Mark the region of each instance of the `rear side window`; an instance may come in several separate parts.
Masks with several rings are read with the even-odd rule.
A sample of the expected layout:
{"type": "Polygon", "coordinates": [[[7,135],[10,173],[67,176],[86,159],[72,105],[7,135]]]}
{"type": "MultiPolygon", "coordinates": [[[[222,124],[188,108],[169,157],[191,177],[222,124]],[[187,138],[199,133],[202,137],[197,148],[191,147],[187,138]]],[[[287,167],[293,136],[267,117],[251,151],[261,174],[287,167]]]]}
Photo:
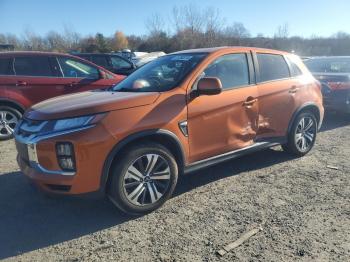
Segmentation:
{"type": "Polygon", "coordinates": [[[294,62],[289,58],[287,58],[288,62],[290,66],[290,73],[292,77],[296,77],[302,75],[302,72],[296,63],[294,62]]]}
{"type": "Polygon", "coordinates": [[[228,54],[230,55],[225,55],[217,59],[208,66],[205,70],[203,76],[206,77],[216,77],[220,79],[222,84],[223,89],[228,89],[236,87],[249,85],[249,75],[248,64],[246,54],[228,54]]]}
{"type": "Polygon", "coordinates": [[[58,60],[64,77],[75,78],[81,78],[98,79],[99,77],[99,73],[98,69],[90,65],[84,63],[75,59],[68,57],[58,57],[58,60]]]}
{"type": "Polygon", "coordinates": [[[113,67],[117,69],[122,68],[131,68],[131,64],[126,61],[123,59],[116,56],[113,56],[112,55],[111,60],[113,67]]]}
{"type": "Polygon", "coordinates": [[[0,58],[0,75],[12,75],[14,74],[12,66],[12,59],[10,58],[0,58]]]}
{"type": "Polygon", "coordinates": [[[37,56],[33,57],[16,57],[14,60],[14,67],[15,73],[16,75],[27,76],[54,76],[54,74],[51,69],[49,58],[44,56],[37,56]]]}
{"type": "Polygon", "coordinates": [[[108,66],[108,62],[105,56],[91,56],[91,61],[96,64],[103,67],[107,67],[108,66]]]}
{"type": "Polygon", "coordinates": [[[289,68],[283,56],[279,55],[271,54],[259,54],[258,52],[257,57],[259,66],[260,76],[260,82],[270,81],[275,80],[287,78],[291,77],[290,76],[289,68]]]}

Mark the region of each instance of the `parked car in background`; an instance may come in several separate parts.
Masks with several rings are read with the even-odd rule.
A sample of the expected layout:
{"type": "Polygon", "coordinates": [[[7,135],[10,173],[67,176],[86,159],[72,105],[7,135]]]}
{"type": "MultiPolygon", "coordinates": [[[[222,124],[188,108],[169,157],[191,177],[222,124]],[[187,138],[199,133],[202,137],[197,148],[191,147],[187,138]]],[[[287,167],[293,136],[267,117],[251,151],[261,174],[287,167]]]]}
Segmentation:
{"type": "Polygon", "coordinates": [[[18,163],[22,172],[33,180],[45,191],[62,194],[81,194],[91,192],[105,192],[117,208],[131,214],[143,214],[158,208],[170,197],[176,186],[178,175],[196,170],[233,158],[277,145],[282,145],[284,150],[297,156],[303,156],[311,150],[322,122],[324,111],[319,83],[310,73],[298,57],[284,52],[262,49],[238,47],[225,47],[183,51],[161,57],[143,66],[111,89],[99,92],[85,92],[48,100],[34,106],[26,112],[23,120],[16,131],[16,142],[18,153],[18,163]]]}
{"type": "Polygon", "coordinates": [[[166,54],[163,52],[150,52],[152,53],[147,53],[143,55],[133,57],[132,60],[133,63],[138,67],[140,67],[158,58],[159,57],[163,56],[166,54]]]}
{"type": "Polygon", "coordinates": [[[25,110],[32,105],[49,98],[66,94],[109,87],[122,80],[124,76],[116,75],[102,68],[84,60],[73,56],[57,53],[33,52],[5,52],[0,54],[0,140],[5,140],[11,138],[18,122],[25,110]]]}
{"type": "Polygon", "coordinates": [[[314,57],[307,60],[305,64],[315,77],[317,79],[322,83],[322,91],[324,99],[324,104],[327,109],[348,113],[350,113],[350,56],[334,56],[330,57],[314,57]]]}
{"type": "Polygon", "coordinates": [[[130,61],[138,67],[140,67],[149,62],[155,60],[155,59],[164,55],[165,55],[165,53],[161,51],[155,52],[149,52],[151,53],[145,52],[132,52],[131,50],[127,49],[117,52],[119,54],[130,61]]]}
{"type": "Polygon", "coordinates": [[[137,57],[142,56],[149,53],[145,52],[132,51],[129,49],[124,49],[120,51],[118,51],[115,53],[129,60],[130,61],[132,61],[132,59],[137,57]]]}
{"type": "Polygon", "coordinates": [[[132,62],[125,58],[115,54],[111,54],[89,53],[74,53],[74,55],[82,58],[92,62],[114,73],[122,75],[128,75],[132,73],[136,68],[136,67],[132,62]]]}

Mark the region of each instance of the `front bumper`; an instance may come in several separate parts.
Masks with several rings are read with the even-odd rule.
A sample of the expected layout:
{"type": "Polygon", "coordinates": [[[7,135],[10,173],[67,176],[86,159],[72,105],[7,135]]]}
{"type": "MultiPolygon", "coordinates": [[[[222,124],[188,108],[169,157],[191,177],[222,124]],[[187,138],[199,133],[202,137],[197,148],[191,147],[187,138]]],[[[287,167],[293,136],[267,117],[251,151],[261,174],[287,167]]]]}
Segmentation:
{"type": "Polygon", "coordinates": [[[71,195],[91,193],[99,191],[101,186],[101,178],[104,162],[112,148],[116,143],[115,138],[105,129],[103,125],[97,125],[86,128],[48,136],[25,139],[16,133],[15,140],[18,153],[17,160],[19,166],[23,174],[29,178],[43,190],[51,193],[71,195]],[[74,147],[76,166],[76,170],[71,172],[63,171],[58,164],[56,153],[56,144],[60,142],[68,142],[72,143],[74,147]]]}

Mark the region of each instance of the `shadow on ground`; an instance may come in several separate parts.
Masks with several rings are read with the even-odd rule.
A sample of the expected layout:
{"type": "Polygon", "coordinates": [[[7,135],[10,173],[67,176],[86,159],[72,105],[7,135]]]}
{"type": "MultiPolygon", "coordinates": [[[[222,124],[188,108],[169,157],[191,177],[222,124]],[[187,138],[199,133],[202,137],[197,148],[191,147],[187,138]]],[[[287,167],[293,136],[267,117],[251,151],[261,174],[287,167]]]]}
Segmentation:
{"type": "Polygon", "coordinates": [[[323,124],[321,128],[320,132],[327,131],[343,127],[350,125],[350,114],[341,113],[337,112],[328,112],[330,113],[326,113],[324,119],[323,124]]]}
{"type": "MultiPolygon", "coordinates": [[[[104,199],[97,200],[73,198],[60,198],[54,199],[45,197],[42,193],[32,186],[26,178],[18,172],[14,172],[0,175],[0,259],[9,257],[73,239],[123,223],[133,218],[122,214],[108,201],[104,199]]],[[[290,156],[280,151],[269,149],[267,150],[234,160],[181,177],[174,195],[176,197],[195,188],[203,186],[214,181],[245,172],[262,168],[290,160],[290,156]]],[[[350,124],[350,116],[331,114],[326,117],[321,132],[345,126],[350,124]]]]}

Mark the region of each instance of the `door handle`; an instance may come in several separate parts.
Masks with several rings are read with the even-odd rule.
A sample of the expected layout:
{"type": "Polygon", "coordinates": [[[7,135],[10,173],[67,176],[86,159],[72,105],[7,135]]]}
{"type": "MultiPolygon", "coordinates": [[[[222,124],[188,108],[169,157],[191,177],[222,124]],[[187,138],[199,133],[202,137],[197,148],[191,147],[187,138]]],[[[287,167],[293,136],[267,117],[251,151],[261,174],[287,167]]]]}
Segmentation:
{"type": "Polygon", "coordinates": [[[256,102],[257,102],[258,99],[257,98],[253,99],[255,98],[249,98],[242,104],[245,106],[250,106],[254,104],[256,102]]]}
{"type": "Polygon", "coordinates": [[[292,86],[290,90],[289,89],[289,93],[293,94],[297,92],[299,88],[296,86],[292,86]]]}
{"type": "Polygon", "coordinates": [[[17,81],[16,86],[27,86],[27,82],[23,81],[17,81]]]}

